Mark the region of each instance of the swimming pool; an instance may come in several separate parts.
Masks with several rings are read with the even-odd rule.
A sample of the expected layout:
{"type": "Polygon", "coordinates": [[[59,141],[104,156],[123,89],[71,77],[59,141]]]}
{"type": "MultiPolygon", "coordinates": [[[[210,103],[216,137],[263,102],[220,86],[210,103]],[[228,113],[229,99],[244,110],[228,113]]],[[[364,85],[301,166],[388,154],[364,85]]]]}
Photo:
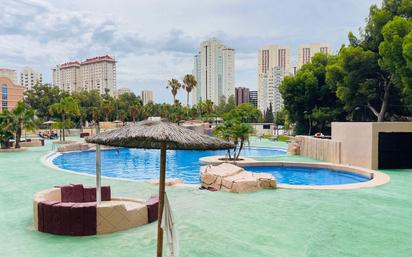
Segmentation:
{"type": "MultiPolygon", "coordinates": [[[[160,150],[131,149],[124,148],[118,151],[114,149],[102,151],[102,175],[107,177],[122,178],[137,180],[153,179],[157,179],[159,174],[160,150]]],[[[180,178],[184,183],[191,184],[198,184],[200,167],[199,158],[210,156],[227,154],[225,150],[203,151],[196,151],[168,150],[167,154],[166,173],[168,178],[180,178]]],[[[60,168],[87,174],[95,174],[95,151],[84,151],[82,152],[71,152],[62,154],[53,159],[52,163],[60,168]]],[[[242,150],[242,156],[254,157],[259,156],[277,156],[286,155],[285,150],[280,149],[258,148],[251,148],[247,147],[242,150]]]]}
{"type": "Polygon", "coordinates": [[[326,168],[310,167],[284,166],[248,166],[244,167],[247,171],[258,172],[263,172],[272,174],[276,179],[277,183],[283,184],[294,185],[336,185],[349,184],[363,182],[370,180],[368,177],[353,173],[352,172],[338,171],[326,168]]]}

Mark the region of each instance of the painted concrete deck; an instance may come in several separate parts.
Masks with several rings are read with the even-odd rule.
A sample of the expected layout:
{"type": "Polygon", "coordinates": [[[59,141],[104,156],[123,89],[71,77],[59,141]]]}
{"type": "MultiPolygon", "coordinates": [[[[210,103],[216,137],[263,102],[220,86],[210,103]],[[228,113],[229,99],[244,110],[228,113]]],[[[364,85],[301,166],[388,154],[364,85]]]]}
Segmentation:
{"type": "MultiPolygon", "coordinates": [[[[368,189],[327,191],[323,190],[268,190],[247,194],[234,194],[222,192],[213,192],[187,187],[171,187],[167,189],[176,219],[180,242],[181,256],[224,257],[249,257],[260,256],[299,257],[314,256],[319,257],[342,256],[363,257],[367,256],[382,257],[392,256],[409,257],[412,250],[412,170],[393,170],[384,172],[390,175],[392,181],[382,186],[368,189]]],[[[2,256],[13,257],[52,257],[87,256],[93,257],[154,256],[156,248],[156,223],[117,233],[80,238],[50,235],[35,231],[32,226],[32,197],[35,192],[57,185],[68,183],[94,184],[94,178],[52,170],[41,163],[40,159],[51,148],[49,144],[44,148],[32,148],[20,153],[0,153],[0,247],[2,256]]],[[[111,184],[114,196],[145,198],[156,192],[158,187],[145,183],[103,179],[103,184],[111,184]]]]}

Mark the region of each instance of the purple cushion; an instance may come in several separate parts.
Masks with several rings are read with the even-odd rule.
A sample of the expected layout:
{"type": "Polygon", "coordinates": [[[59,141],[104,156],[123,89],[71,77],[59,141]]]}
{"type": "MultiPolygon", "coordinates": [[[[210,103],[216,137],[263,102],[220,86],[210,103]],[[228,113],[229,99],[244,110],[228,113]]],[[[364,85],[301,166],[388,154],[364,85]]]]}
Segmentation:
{"type": "Polygon", "coordinates": [[[104,201],[111,201],[111,191],[110,186],[102,186],[101,189],[101,200],[104,201]]]}
{"type": "Polygon", "coordinates": [[[157,220],[158,218],[158,212],[159,198],[157,195],[153,195],[146,201],[146,205],[148,210],[148,223],[151,223],[157,220]]]}
{"type": "Polygon", "coordinates": [[[74,236],[79,236],[83,235],[84,231],[83,230],[83,224],[84,220],[83,209],[82,203],[76,203],[71,207],[70,214],[70,223],[71,227],[70,230],[70,234],[74,236]]]}
{"type": "Polygon", "coordinates": [[[73,202],[74,197],[73,194],[74,194],[73,187],[70,185],[60,186],[61,194],[61,201],[64,202],[73,202]]]}
{"type": "Polygon", "coordinates": [[[61,227],[62,218],[60,212],[59,204],[54,204],[51,209],[52,213],[52,221],[50,227],[50,233],[57,234],[62,234],[62,229],[61,231],[62,225],[61,227]]]}
{"type": "Polygon", "coordinates": [[[96,207],[96,203],[82,203],[83,211],[83,235],[94,235],[96,234],[97,222],[96,211],[97,211],[96,207]]]}
{"type": "Polygon", "coordinates": [[[81,184],[72,184],[73,192],[73,200],[72,202],[80,203],[83,202],[83,185],[81,184]]]}
{"type": "Polygon", "coordinates": [[[41,204],[43,220],[43,230],[44,232],[53,233],[53,205],[57,204],[59,202],[55,201],[42,201],[41,204]]]}
{"type": "Polygon", "coordinates": [[[61,194],[62,202],[83,202],[83,185],[79,184],[72,184],[70,185],[63,186],[59,189],[61,189],[61,194]]]}
{"type": "Polygon", "coordinates": [[[86,202],[95,202],[96,200],[96,188],[94,187],[84,187],[83,192],[83,201],[86,202]]]}
{"type": "Polygon", "coordinates": [[[53,206],[59,210],[60,220],[60,228],[56,231],[58,231],[58,234],[65,235],[70,235],[71,226],[70,221],[70,215],[71,207],[75,204],[73,203],[60,203],[53,206]]]}
{"type": "Polygon", "coordinates": [[[44,230],[44,220],[43,203],[41,202],[39,202],[37,206],[38,210],[38,230],[42,232],[46,232],[44,230]]]}

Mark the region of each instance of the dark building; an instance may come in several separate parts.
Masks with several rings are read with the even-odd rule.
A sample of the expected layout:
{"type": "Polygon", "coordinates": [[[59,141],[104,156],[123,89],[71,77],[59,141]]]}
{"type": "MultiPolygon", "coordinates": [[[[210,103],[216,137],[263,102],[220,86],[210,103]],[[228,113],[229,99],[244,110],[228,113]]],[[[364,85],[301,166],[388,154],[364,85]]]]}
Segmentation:
{"type": "Polygon", "coordinates": [[[244,87],[239,87],[235,88],[235,97],[236,105],[239,105],[244,103],[248,103],[249,101],[249,89],[244,87]]]}
{"type": "Polygon", "coordinates": [[[249,91],[249,102],[255,106],[256,108],[258,104],[258,92],[256,91],[249,91]]]}

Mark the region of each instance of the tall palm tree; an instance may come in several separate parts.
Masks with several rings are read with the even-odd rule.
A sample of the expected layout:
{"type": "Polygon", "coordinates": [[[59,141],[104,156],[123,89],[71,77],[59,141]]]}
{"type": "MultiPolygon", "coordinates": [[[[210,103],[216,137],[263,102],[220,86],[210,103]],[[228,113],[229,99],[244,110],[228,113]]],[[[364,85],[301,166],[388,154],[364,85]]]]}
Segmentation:
{"type": "Polygon", "coordinates": [[[70,117],[71,116],[76,116],[80,115],[80,110],[79,105],[77,99],[76,99],[71,96],[68,96],[61,99],[60,102],[52,104],[49,109],[50,114],[60,114],[61,118],[60,128],[62,129],[62,140],[65,141],[65,130],[67,126],[71,124],[70,117]]]}
{"type": "Polygon", "coordinates": [[[110,114],[114,109],[111,101],[107,100],[106,100],[102,103],[101,110],[103,112],[105,119],[105,121],[109,121],[110,114]]]}
{"type": "Polygon", "coordinates": [[[129,109],[129,113],[132,118],[133,123],[137,122],[136,121],[137,116],[140,114],[140,110],[141,108],[140,104],[138,104],[131,106],[129,109]]]}
{"type": "Polygon", "coordinates": [[[189,107],[189,95],[194,88],[196,87],[197,83],[197,82],[194,75],[190,74],[188,74],[184,76],[183,83],[183,89],[185,89],[187,93],[187,107],[189,107]]]}
{"type": "Polygon", "coordinates": [[[35,110],[31,108],[28,107],[25,103],[20,101],[21,102],[18,102],[16,106],[11,112],[11,118],[12,118],[11,122],[13,127],[14,127],[15,137],[15,148],[20,148],[20,142],[23,129],[31,131],[35,130],[38,126],[37,122],[37,118],[35,114],[35,110]]]}
{"type": "Polygon", "coordinates": [[[176,95],[181,87],[182,87],[181,83],[176,79],[172,79],[168,81],[168,86],[166,88],[171,90],[171,92],[173,96],[173,102],[175,105],[176,101],[176,95]]]}

